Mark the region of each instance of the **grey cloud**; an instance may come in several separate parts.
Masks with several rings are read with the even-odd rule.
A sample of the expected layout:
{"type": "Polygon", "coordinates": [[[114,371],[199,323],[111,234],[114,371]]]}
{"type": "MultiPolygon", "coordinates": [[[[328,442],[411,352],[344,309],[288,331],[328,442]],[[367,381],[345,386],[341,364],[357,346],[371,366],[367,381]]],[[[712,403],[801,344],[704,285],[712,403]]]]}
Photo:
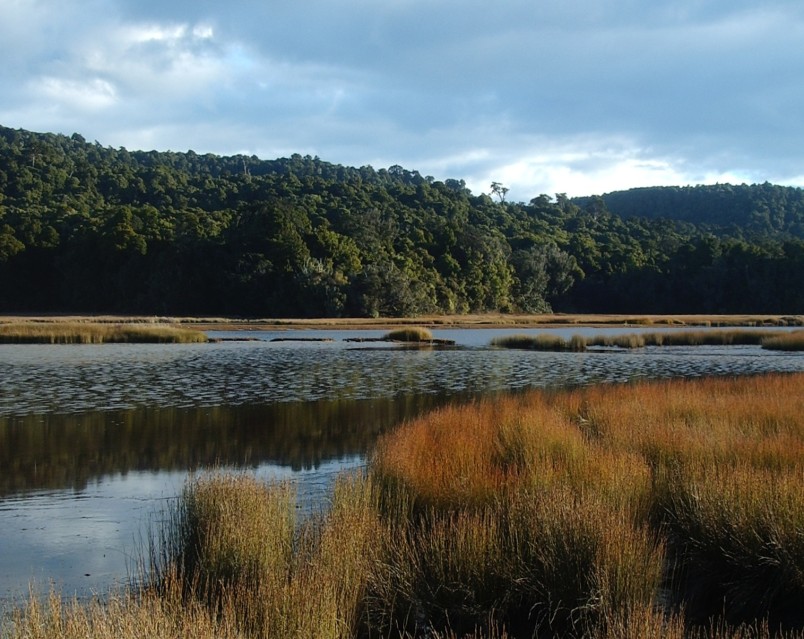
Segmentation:
{"type": "Polygon", "coordinates": [[[622,179],[701,179],[733,173],[765,179],[804,176],[804,163],[795,144],[803,132],[799,117],[804,101],[799,79],[804,71],[804,8],[792,0],[652,3],[645,0],[585,0],[577,2],[509,0],[493,5],[477,0],[406,0],[333,2],[329,0],[239,2],[120,0],[50,3],[17,0],[0,6],[0,52],[9,63],[0,72],[0,123],[45,130],[77,131],[108,144],[217,152],[314,153],[330,161],[357,164],[398,163],[437,177],[472,177],[479,185],[490,175],[506,174],[519,181],[510,194],[525,198],[556,188],[559,179],[578,181],[584,172],[602,179],[612,175],[610,167],[620,167],[622,179]],[[147,27],[176,37],[124,39],[147,27]]]}

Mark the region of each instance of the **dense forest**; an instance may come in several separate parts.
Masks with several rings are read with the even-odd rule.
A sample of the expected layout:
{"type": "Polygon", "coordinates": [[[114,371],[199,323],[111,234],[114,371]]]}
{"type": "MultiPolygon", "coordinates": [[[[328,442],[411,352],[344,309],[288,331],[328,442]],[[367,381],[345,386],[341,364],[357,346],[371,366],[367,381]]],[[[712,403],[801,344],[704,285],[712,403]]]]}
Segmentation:
{"type": "Polygon", "coordinates": [[[488,194],[472,194],[461,179],[436,180],[396,165],[386,169],[344,167],[305,155],[264,162],[256,157],[112,149],[74,135],[40,134],[0,127],[0,312],[121,313],[258,317],[388,316],[487,311],[673,313],[804,313],[804,192],[800,189],[769,185],[642,189],[572,200],[561,194],[536,196],[527,203],[508,201],[500,184],[488,194]]]}
{"type": "MultiPolygon", "coordinates": [[[[605,194],[599,198],[608,210],[620,216],[628,218],[638,217],[675,219],[695,223],[698,227],[719,235],[728,235],[739,237],[744,235],[790,237],[804,237],[804,189],[778,186],[766,183],[759,185],[741,185],[719,184],[710,186],[682,187],[656,187],[638,188],[605,194]]],[[[596,197],[574,198],[574,203],[582,207],[589,206],[596,197]]]]}

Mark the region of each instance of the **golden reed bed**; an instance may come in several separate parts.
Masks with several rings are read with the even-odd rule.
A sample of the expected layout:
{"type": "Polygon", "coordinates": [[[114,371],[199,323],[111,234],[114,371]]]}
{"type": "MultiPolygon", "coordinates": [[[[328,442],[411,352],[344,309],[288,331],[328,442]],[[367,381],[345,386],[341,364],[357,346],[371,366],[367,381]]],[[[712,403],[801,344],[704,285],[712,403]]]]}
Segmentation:
{"type": "Polygon", "coordinates": [[[117,595],[92,604],[63,602],[57,597],[16,610],[4,637],[273,637],[531,637],[716,639],[804,637],[804,374],[665,381],[514,394],[443,408],[403,425],[380,440],[365,473],[340,479],[331,496],[330,507],[309,519],[298,520],[291,487],[264,483],[247,474],[212,473],[190,481],[180,502],[147,555],[151,585],[141,592],[117,595]]]}

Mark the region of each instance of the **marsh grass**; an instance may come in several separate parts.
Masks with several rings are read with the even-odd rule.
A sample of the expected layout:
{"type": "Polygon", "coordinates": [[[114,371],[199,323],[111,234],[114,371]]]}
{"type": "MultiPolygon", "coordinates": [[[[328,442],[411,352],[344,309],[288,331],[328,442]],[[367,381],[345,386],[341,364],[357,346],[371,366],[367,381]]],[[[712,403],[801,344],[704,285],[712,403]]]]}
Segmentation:
{"type": "Polygon", "coordinates": [[[206,335],[200,331],[171,325],[127,324],[90,323],[76,322],[60,322],[44,323],[22,322],[20,323],[0,324],[0,344],[91,344],[114,343],[195,343],[208,341],[206,335]]]}
{"type": "Polygon", "coordinates": [[[265,484],[250,476],[213,474],[192,480],[152,555],[151,585],[136,595],[114,595],[105,603],[35,602],[16,612],[8,639],[51,636],[80,637],[341,637],[536,638],[804,639],[804,438],[804,374],[614,385],[512,395],[439,409],[381,437],[365,475],[342,478],[335,486],[329,508],[301,521],[296,518],[293,491],[284,484],[265,484]]]}
{"type": "Polygon", "coordinates": [[[685,603],[689,614],[703,620],[709,616],[714,605],[723,606],[726,620],[740,623],[767,616],[772,623],[790,624],[801,615],[801,603],[804,599],[804,502],[801,495],[804,477],[801,469],[772,472],[742,464],[736,467],[688,469],[684,476],[672,484],[667,497],[665,522],[669,538],[684,569],[680,576],[684,581],[685,603]]]}
{"type": "Polygon", "coordinates": [[[556,335],[544,333],[535,335],[516,335],[499,337],[492,340],[491,345],[496,347],[514,349],[520,349],[542,351],[582,351],[586,349],[586,340],[580,336],[572,336],[569,340],[556,335]]]}
{"type": "Polygon", "coordinates": [[[152,585],[156,589],[173,582],[172,575],[178,574],[185,589],[184,598],[200,602],[227,618],[248,636],[337,638],[354,636],[362,619],[365,588],[373,561],[379,527],[370,484],[362,479],[345,477],[337,481],[329,510],[297,523],[295,515],[295,493],[288,484],[266,484],[249,475],[217,473],[193,479],[186,487],[169,530],[152,552],[152,585]]]}
{"type": "Polygon", "coordinates": [[[53,591],[43,600],[32,594],[26,605],[13,611],[7,627],[0,626],[0,636],[9,639],[139,639],[145,637],[156,639],[243,639],[231,617],[232,609],[216,613],[198,602],[186,601],[181,594],[182,586],[175,583],[162,592],[148,591],[142,593],[120,592],[112,593],[104,600],[97,598],[89,602],[66,600],[53,591]]]}
{"type": "Polygon", "coordinates": [[[784,333],[744,329],[731,329],[729,330],[692,330],[591,336],[587,337],[575,335],[568,339],[557,335],[544,333],[535,335],[515,335],[499,337],[492,340],[491,345],[495,347],[544,351],[566,351],[581,352],[593,347],[632,349],[648,346],[714,346],[761,345],[765,348],[775,348],[779,350],[804,350],[804,331],[784,333]]]}
{"type": "Polygon", "coordinates": [[[798,330],[766,338],[762,342],[762,347],[769,350],[792,351],[804,351],[804,331],[798,330]]]}
{"type": "Polygon", "coordinates": [[[403,327],[389,332],[384,336],[384,340],[402,342],[433,342],[433,335],[429,329],[422,327],[403,327]]]}
{"type": "Polygon", "coordinates": [[[395,535],[389,571],[405,586],[394,592],[397,619],[426,619],[442,629],[505,628],[514,636],[714,636],[788,636],[802,636],[804,617],[794,602],[804,601],[803,537],[804,375],[666,382],[540,393],[443,409],[406,425],[383,438],[371,466],[387,496],[382,500],[388,520],[399,521],[402,512],[415,526],[395,535]],[[402,493],[405,506],[387,507],[402,493]],[[705,628],[708,619],[720,619],[718,628],[705,628]],[[660,609],[670,603],[669,593],[677,608],[660,609]]]}

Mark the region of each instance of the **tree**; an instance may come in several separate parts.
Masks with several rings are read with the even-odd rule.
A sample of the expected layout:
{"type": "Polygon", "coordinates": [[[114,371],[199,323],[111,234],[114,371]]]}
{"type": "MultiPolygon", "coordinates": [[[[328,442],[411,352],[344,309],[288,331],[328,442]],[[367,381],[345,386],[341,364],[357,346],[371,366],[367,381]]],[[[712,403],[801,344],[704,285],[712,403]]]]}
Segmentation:
{"type": "Polygon", "coordinates": [[[505,202],[506,193],[510,190],[497,181],[491,183],[490,189],[492,194],[496,195],[499,199],[500,203],[505,202]]]}

